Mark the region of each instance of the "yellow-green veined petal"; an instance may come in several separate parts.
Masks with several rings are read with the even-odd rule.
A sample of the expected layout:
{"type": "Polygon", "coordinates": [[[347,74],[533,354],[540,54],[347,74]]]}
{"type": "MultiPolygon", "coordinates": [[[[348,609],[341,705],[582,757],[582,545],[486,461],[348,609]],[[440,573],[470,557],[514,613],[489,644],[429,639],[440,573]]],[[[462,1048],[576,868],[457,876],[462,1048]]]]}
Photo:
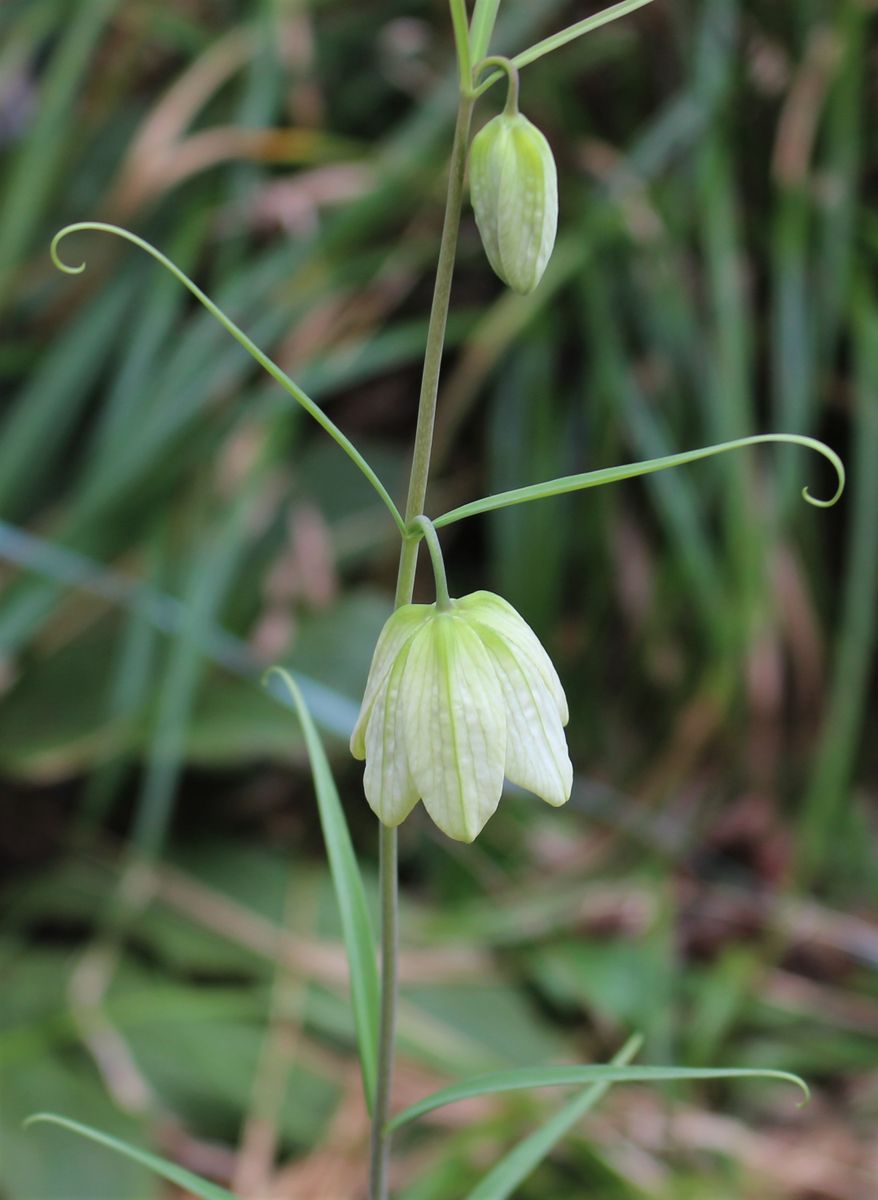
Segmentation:
{"type": "Polygon", "coordinates": [[[387,826],[397,826],[407,817],[418,800],[419,796],[410,772],[403,737],[403,723],[400,709],[402,680],[412,644],[410,638],[397,653],[386,676],[384,686],[379,689],[373,703],[364,738],[366,765],[364,776],[364,790],[368,803],[380,820],[387,826]]]}
{"type": "Polygon", "coordinates": [[[493,592],[479,591],[454,601],[455,610],[465,617],[474,627],[484,626],[495,630],[502,635],[517,654],[530,664],[531,670],[542,678],[555,703],[562,725],[566,725],[569,718],[569,712],[565,694],[554,665],[537,637],[517,611],[505,600],[493,592]]]}
{"type": "Polygon", "coordinates": [[[569,799],[572,785],[572,769],[561,719],[554,698],[544,680],[501,634],[489,626],[480,626],[479,635],[492,660],[506,706],[507,728],[507,748],[505,774],[509,781],[529,790],[551,805],[560,806],[569,799]]]}
{"type": "Polygon", "coordinates": [[[398,653],[415,632],[429,617],[434,610],[434,605],[412,605],[401,606],[389,617],[382,630],[374,654],[359,715],[350,742],[351,753],[357,759],[361,760],[366,757],[366,729],[372,709],[379,691],[384,685],[398,653]]]}
{"type": "Polygon", "coordinates": [[[451,839],[472,842],[496,809],[502,793],[507,741],[505,707],[501,688],[489,656],[476,633],[452,613],[438,613],[411,641],[402,683],[401,708],[409,767],[418,791],[431,818],[451,839]]]}

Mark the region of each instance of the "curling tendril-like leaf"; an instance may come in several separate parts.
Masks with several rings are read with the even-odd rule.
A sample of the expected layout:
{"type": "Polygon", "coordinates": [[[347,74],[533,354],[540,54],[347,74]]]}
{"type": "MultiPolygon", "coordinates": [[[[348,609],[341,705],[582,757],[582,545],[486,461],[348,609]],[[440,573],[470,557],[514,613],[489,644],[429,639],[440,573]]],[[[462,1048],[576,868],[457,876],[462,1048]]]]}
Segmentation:
{"type": "Polygon", "coordinates": [[[128,241],[146,252],[185,286],[189,291],[276,382],[326,431],[362,472],[384,503],[401,534],[405,536],[405,524],[396,506],[378,476],[355,446],[314,401],[218,307],[176,264],[150,243],[125,228],[106,223],[89,221],[71,224],[57,232],[52,240],[50,250],[52,261],[59,270],[70,275],[80,275],[85,269],[85,261],[76,266],[65,262],[59,256],[59,246],[63,239],[76,232],[102,232],[114,235],[128,241]]]}
{"type": "Polygon", "coordinates": [[[707,447],[650,460],[587,472],[515,489],[474,501],[449,511],[434,520],[434,527],[440,528],[465,518],[530,501],[552,497],[645,475],[700,460],[733,450],[763,443],[784,443],[802,446],[814,450],[828,460],[836,472],[837,484],[835,493],[828,499],[820,499],[812,496],[807,486],[802,489],[802,496],[811,505],[822,508],[832,507],[840,498],[845,486],[845,469],[842,461],[836,452],[819,440],[803,435],[777,433],[751,436],[707,447]]]}

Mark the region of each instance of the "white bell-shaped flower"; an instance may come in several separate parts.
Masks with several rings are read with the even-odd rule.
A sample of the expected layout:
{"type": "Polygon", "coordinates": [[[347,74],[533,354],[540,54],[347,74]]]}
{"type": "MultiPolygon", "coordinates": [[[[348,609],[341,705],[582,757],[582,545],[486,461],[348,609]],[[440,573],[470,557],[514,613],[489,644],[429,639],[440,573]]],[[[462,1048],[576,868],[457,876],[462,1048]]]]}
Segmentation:
{"type": "Polygon", "coordinates": [[[558,221],[557,173],[551,149],[544,135],[522,113],[502,113],[489,122],[473,139],[470,154],[470,189],[475,218],[488,259],[494,271],[510,288],[524,295],[533,291],[541,279],[554,248],[558,221]]]}
{"type": "Polygon", "coordinates": [[[405,819],[420,798],[438,827],[455,840],[472,842],[496,809],[502,793],[504,777],[558,807],[570,798],[572,770],[563,729],[568,719],[567,703],[557,673],[535,634],[512,606],[495,594],[481,591],[443,605],[408,605],[396,610],[384,626],[375,652],[360,713],[351,741],[352,755],[365,762],[364,788],[368,802],[383,824],[395,827],[405,819]]]}

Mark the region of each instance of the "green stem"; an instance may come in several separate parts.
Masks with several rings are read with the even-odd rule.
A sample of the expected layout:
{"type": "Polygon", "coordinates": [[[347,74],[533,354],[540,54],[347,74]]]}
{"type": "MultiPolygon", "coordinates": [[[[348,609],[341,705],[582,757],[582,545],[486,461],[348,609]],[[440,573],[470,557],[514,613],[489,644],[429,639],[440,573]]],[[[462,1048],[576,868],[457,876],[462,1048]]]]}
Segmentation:
{"type": "Polygon", "coordinates": [[[505,72],[507,76],[508,87],[505,108],[505,116],[516,116],[519,111],[519,103],[520,81],[519,72],[513,61],[506,57],[500,56],[491,56],[482,60],[476,69],[475,75],[477,79],[484,70],[493,67],[497,67],[505,72]]]}
{"type": "Polygon", "coordinates": [[[396,1016],[398,941],[398,889],[397,830],[380,823],[380,851],[379,882],[381,917],[381,996],[377,1083],[372,1121],[370,1167],[370,1200],[386,1200],[387,1195],[391,1138],[385,1128],[390,1109],[390,1095],[393,1073],[396,1016]]]}
{"type": "MultiPolygon", "coordinates": [[[[469,98],[461,96],[453,144],[444,223],[426,346],[414,448],[405,516],[407,526],[423,512],[430,466],[438,389],[463,199],[466,158],[473,103],[469,98]]],[[[418,543],[407,538],[403,543],[399,568],[396,597],[396,606],[412,602],[418,543]]]]}
{"type": "Polygon", "coordinates": [[[440,544],[436,530],[432,522],[425,515],[419,515],[412,524],[412,528],[425,540],[429,552],[434,573],[437,601],[437,606],[440,611],[446,611],[450,609],[451,605],[444,562],[440,544]]]}
{"type": "MultiPolygon", "coordinates": [[[[451,157],[446,206],[431,312],[429,321],[409,489],[405,512],[407,528],[423,513],[430,467],[436,406],[463,200],[468,140],[474,102],[469,94],[471,83],[464,60],[460,61],[462,86],[451,157]]],[[[378,1055],[378,1077],[372,1121],[370,1176],[370,1200],[387,1200],[391,1132],[387,1129],[394,1063],[394,1041],[397,988],[398,911],[397,830],[380,825],[381,948],[381,1006],[378,1055]]],[[[419,540],[405,535],[401,549],[395,603],[397,608],[412,601],[419,540]]]]}

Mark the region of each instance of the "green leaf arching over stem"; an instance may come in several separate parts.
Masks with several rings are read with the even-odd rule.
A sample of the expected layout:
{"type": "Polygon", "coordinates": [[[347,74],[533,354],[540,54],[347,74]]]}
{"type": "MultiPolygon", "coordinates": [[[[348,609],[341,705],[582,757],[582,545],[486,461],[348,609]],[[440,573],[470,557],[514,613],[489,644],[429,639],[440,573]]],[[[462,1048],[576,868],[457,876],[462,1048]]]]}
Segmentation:
{"type": "Polygon", "coordinates": [[[389,1123],[387,1128],[395,1130],[436,1109],[475,1096],[545,1087],[577,1085],[605,1082],[612,1083],[684,1081],[742,1078],[778,1079],[793,1084],[801,1089],[807,1102],[811,1092],[800,1077],[788,1072],[766,1069],[728,1068],[696,1068],[649,1066],[638,1067],[594,1065],[583,1066],[523,1068],[483,1075],[444,1088],[397,1113],[389,1123]]]}
{"type": "Polygon", "coordinates": [[[734,440],[712,446],[636,463],[601,469],[560,478],[503,492],[471,502],[449,511],[434,519],[433,524],[437,529],[466,518],[527,502],[570,493],[649,474],[687,464],[740,448],[766,443],[787,443],[812,449],[828,460],[834,468],[837,478],[836,492],[827,500],[814,498],[806,486],[802,491],[803,498],[815,507],[828,508],[837,503],[845,487],[845,469],[840,457],[828,446],[814,438],[792,434],[764,434],[734,440]]]}
{"type": "MultiPolygon", "coordinates": [[[[616,4],[576,23],[546,38],[513,57],[512,61],[515,66],[521,68],[589,33],[626,15],[653,1],[651,0],[622,0],[616,4]]],[[[502,77],[500,72],[495,72],[476,89],[476,94],[480,96],[502,77]]]]}
{"type": "Polygon", "coordinates": [[[55,266],[64,273],[73,275],[80,274],[85,268],[84,262],[74,267],[59,258],[59,245],[64,238],[76,232],[101,232],[108,233],[128,241],[146,252],[178,279],[252,357],[330,436],[356,465],[375,490],[387,508],[401,534],[405,536],[405,524],[391,497],[373,469],[350,440],[309,396],[266,354],[174,263],[150,243],[125,228],[106,223],[89,221],[72,224],[58,231],[52,240],[50,252],[55,266]]]}

